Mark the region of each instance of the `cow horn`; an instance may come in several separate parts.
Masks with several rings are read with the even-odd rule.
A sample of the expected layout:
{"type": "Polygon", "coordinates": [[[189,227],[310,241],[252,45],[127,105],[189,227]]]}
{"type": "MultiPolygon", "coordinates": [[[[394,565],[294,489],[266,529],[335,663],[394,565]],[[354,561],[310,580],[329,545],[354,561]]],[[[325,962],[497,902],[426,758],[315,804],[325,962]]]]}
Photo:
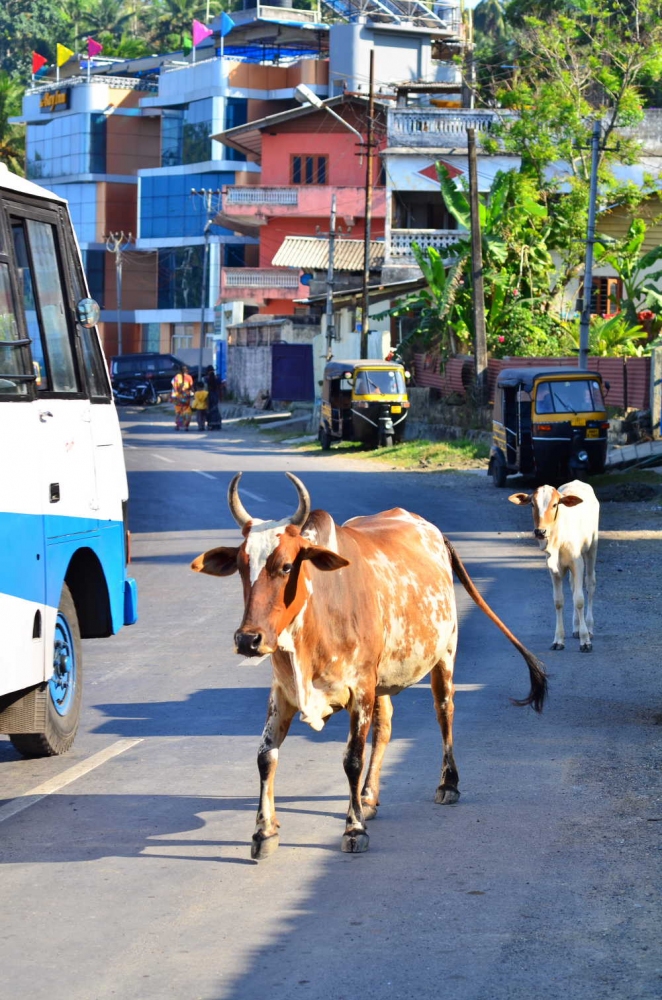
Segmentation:
{"type": "Polygon", "coordinates": [[[293,474],[287,472],[286,474],[294,485],[299,496],[299,504],[297,510],[290,520],[292,525],[301,527],[305,522],[310,514],[311,504],[309,493],[301,481],[293,474]]]}
{"type": "Polygon", "coordinates": [[[243,473],[239,472],[233,478],[228,489],[228,506],[233,517],[240,528],[243,528],[252,519],[250,514],[245,509],[239,497],[238,488],[239,481],[243,473]]]}

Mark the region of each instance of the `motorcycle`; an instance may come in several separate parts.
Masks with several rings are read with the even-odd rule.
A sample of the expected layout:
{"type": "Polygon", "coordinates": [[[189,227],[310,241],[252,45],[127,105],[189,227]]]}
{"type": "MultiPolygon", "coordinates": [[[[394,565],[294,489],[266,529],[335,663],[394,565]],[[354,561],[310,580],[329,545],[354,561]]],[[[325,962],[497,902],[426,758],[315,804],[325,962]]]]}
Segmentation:
{"type": "Polygon", "coordinates": [[[154,405],[160,402],[160,396],[155,387],[152,380],[149,376],[145,379],[131,380],[123,380],[113,387],[113,394],[116,405],[132,405],[145,406],[154,405]]]}

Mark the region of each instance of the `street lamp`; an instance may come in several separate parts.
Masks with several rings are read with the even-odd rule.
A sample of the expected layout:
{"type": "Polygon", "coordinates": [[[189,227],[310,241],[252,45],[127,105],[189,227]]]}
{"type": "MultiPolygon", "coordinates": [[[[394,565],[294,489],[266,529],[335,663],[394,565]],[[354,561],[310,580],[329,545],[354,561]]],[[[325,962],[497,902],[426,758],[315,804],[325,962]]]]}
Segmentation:
{"type": "Polygon", "coordinates": [[[360,132],[352,126],[317,96],[309,87],[304,84],[299,84],[294,90],[294,97],[302,105],[309,104],[318,109],[326,111],[334,117],[349,130],[357,136],[362,143],[363,138],[360,132]]]}
{"type": "Polygon", "coordinates": [[[204,247],[202,272],[201,314],[200,327],[200,339],[198,361],[198,379],[202,380],[203,353],[205,342],[205,314],[207,305],[209,278],[209,253],[210,231],[216,211],[212,203],[213,196],[220,197],[221,190],[204,189],[198,190],[191,188],[191,195],[201,197],[203,201],[206,218],[206,223],[203,231],[204,241],[204,247]]]}

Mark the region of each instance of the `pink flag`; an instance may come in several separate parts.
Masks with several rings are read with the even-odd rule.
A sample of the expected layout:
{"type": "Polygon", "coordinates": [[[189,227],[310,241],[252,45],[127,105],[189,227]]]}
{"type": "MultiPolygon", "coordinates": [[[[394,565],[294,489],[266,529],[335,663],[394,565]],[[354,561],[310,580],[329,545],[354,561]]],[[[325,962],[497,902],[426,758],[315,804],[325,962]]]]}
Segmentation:
{"type": "Polygon", "coordinates": [[[192,39],[194,47],[213,34],[213,31],[201,22],[197,20],[193,20],[192,25],[192,39]]]}
{"type": "Polygon", "coordinates": [[[102,52],[103,48],[102,44],[101,44],[92,38],[90,36],[87,41],[88,52],[88,56],[91,58],[98,55],[102,52]]]}

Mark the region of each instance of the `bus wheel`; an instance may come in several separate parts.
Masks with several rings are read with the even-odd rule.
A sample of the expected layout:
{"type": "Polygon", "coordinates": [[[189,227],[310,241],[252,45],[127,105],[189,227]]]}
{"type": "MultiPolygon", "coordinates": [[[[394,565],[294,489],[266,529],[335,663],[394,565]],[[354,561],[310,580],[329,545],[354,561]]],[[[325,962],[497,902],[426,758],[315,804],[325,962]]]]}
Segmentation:
{"type": "Polygon", "coordinates": [[[43,699],[41,717],[44,721],[43,732],[14,734],[9,738],[15,747],[24,757],[39,757],[59,755],[69,750],[74,741],[79,724],[82,696],[82,650],[79,626],[75,605],[68,587],[64,583],[55,626],[53,657],[53,675],[41,691],[37,692],[38,699],[43,699]]]}

